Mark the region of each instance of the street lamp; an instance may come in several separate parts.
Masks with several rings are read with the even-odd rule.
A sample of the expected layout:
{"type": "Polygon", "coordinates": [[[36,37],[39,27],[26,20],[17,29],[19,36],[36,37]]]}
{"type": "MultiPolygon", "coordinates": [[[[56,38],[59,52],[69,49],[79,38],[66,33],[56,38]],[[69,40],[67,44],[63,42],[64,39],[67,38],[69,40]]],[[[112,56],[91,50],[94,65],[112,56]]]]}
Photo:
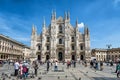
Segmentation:
{"type": "Polygon", "coordinates": [[[108,54],[109,51],[108,51],[111,47],[113,45],[110,44],[105,45],[107,46],[107,61],[109,61],[110,57],[108,54]]]}

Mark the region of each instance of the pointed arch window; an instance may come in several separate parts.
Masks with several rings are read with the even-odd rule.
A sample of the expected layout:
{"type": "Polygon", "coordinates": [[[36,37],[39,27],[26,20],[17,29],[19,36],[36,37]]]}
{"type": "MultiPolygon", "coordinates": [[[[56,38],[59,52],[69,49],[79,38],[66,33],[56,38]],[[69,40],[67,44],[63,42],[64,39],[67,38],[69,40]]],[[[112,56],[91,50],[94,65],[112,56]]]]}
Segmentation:
{"type": "Polygon", "coordinates": [[[48,45],[46,46],[47,50],[49,50],[49,46],[48,45]]]}
{"type": "Polygon", "coordinates": [[[83,45],[81,43],[80,48],[80,50],[83,50],[83,45]]]}
{"type": "Polygon", "coordinates": [[[41,50],[41,46],[39,44],[38,49],[39,50],[41,50]]]}
{"type": "Polygon", "coordinates": [[[50,38],[48,36],[47,38],[47,42],[50,42],[50,38]]]}
{"type": "Polygon", "coordinates": [[[59,44],[62,44],[62,39],[60,37],[59,42],[59,44]]]}
{"type": "Polygon", "coordinates": [[[74,45],[71,46],[73,51],[74,49],[75,51],[74,45]]]}
{"type": "Polygon", "coordinates": [[[72,38],[72,42],[74,42],[74,37],[70,37],[72,38]]]}
{"type": "Polygon", "coordinates": [[[63,33],[62,30],[62,25],[60,25],[59,28],[59,33],[63,33]]]}

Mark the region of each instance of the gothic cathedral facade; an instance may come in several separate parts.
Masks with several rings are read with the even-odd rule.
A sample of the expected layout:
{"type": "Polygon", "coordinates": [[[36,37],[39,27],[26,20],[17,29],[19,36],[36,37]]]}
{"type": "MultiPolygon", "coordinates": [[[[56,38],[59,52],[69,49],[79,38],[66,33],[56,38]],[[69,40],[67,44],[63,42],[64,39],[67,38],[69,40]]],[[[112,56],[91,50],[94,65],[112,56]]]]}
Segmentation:
{"type": "Polygon", "coordinates": [[[45,19],[42,26],[42,30],[41,34],[38,35],[36,29],[34,25],[33,25],[32,29],[31,42],[31,49],[33,54],[35,54],[37,59],[43,61],[45,61],[49,59],[52,60],[64,61],[71,60],[88,60],[86,59],[90,58],[90,35],[89,30],[87,26],[84,27],[84,31],[82,34],[79,30],[78,23],[77,19],[74,28],[70,23],[70,16],[69,12],[65,13],[64,18],[60,16],[61,17],[56,18],[56,12],[53,12],[51,16],[51,24],[47,27],[45,23],[45,19]]]}

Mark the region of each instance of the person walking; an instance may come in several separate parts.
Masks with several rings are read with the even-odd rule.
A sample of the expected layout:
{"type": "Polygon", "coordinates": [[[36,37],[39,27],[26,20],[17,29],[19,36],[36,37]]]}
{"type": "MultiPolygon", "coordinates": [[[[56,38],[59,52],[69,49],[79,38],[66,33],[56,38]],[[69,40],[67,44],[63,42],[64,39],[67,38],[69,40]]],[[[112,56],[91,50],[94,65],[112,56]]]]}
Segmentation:
{"type": "Polygon", "coordinates": [[[120,69],[120,62],[119,60],[117,67],[117,76],[119,79],[120,69]]]}
{"type": "Polygon", "coordinates": [[[19,66],[20,72],[20,77],[22,80],[23,74],[23,65],[21,61],[19,66]]]}
{"type": "Polygon", "coordinates": [[[67,62],[67,69],[69,69],[70,63],[69,59],[67,62]]]}
{"type": "Polygon", "coordinates": [[[18,75],[19,65],[18,61],[16,61],[14,65],[14,69],[15,71],[14,75],[17,76],[18,75]]]}
{"type": "Polygon", "coordinates": [[[76,61],[75,60],[73,61],[74,67],[75,69],[76,66],[76,61]]]}
{"type": "Polygon", "coordinates": [[[34,72],[37,77],[37,75],[38,65],[36,61],[34,61],[33,64],[34,72]]]}
{"type": "Polygon", "coordinates": [[[24,79],[26,79],[28,74],[27,73],[27,66],[25,65],[23,65],[23,75],[24,79]]]}
{"type": "Polygon", "coordinates": [[[58,62],[57,61],[55,62],[54,71],[58,71],[58,62]]]}
{"type": "Polygon", "coordinates": [[[50,63],[49,65],[50,61],[48,59],[47,62],[47,71],[49,71],[50,63]]]}
{"type": "Polygon", "coordinates": [[[104,70],[103,69],[103,63],[104,62],[100,61],[100,71],[104,70]]]}

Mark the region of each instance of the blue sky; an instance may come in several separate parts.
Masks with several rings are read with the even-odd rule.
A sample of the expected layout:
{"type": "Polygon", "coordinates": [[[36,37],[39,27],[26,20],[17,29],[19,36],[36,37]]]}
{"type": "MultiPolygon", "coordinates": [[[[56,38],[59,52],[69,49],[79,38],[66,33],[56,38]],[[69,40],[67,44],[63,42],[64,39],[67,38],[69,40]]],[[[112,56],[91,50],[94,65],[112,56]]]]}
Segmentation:
{"type": "Polygon", "coordinates": [[[62,16],[64,16],[64,12],[67,11],[71,12],[70,13],[71,23],[74,27],[75,25],[76,18],[80,24],[82,22],[88,26],[90,31],[91,47],[92,48],[106,48],[106,44],[111,44],[113,48],[114,47],[120,47],[120,4],[120,0],[0,0],[0,34],[3,34],[10,37],[27,45],[30,46],[30,38],[31,34],[32,24],[34,24],[36,25],[38,34],[40,34],[42,29],[43,17],[45,17],[46,21],[46,23],[47,27],[50,23],[51,14],[52,10],[56,10],[57,17],[62,16]]]}

